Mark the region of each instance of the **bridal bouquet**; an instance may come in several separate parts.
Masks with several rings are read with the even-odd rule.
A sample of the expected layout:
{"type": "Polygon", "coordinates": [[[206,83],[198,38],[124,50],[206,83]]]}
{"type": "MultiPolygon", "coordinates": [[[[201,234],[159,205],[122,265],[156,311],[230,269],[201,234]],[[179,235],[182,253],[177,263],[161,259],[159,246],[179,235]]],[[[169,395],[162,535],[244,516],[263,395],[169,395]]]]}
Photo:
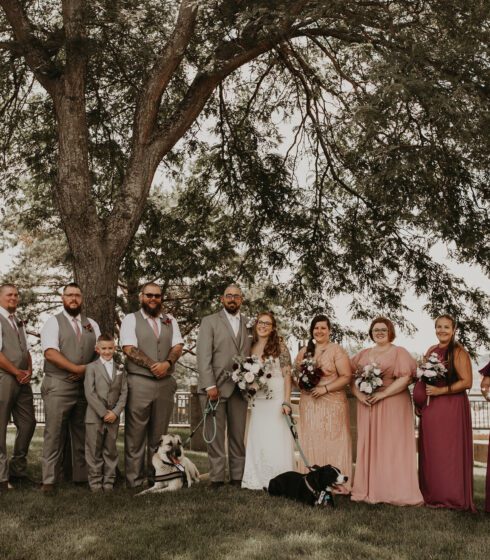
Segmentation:
{"type": "Polygon", "coordinates": [[[373,394],[379,387],[383,386],[382,373],[380,366],[376,363],[372,362],[357,370],[356,375],[355,384],[362,393],[369,395],[373,394]]]}
{"type": "Polygon", "coordinates": [[[257,356],[253,355],[249,357],[235,356],[233,359],[233,367],[230,376],[249,400],[252,401],[256,395],[257,391],[261,390],[265,394],[266,398],[271,398],[272,391],[266,381],[272,377],[270,370],[272,365],[273,359],[269,357],[262,363],[257,356]]]}
{"type": "MultiPolygon", "coordinates": [[[[434,352],[429,355],[426,362],[419,363],[416,372],[416,378],[430,385],[435,385],[438,380],[447,378],[446,377],[447,368],[441,363],[437,354],[434,352]]],[[[430,394],[427,399],[427,407],[430,402],[430,394]]]]}
{"type": "Polygon", "coordinates": [[[298,385],[301,390],[308,391],[312,390],[313,388],[317,386],[323,374],[321,368],[317,366],[315,360],[310,356],[306,356],[294,370],[294,376],[297,381],[298,385]]]}

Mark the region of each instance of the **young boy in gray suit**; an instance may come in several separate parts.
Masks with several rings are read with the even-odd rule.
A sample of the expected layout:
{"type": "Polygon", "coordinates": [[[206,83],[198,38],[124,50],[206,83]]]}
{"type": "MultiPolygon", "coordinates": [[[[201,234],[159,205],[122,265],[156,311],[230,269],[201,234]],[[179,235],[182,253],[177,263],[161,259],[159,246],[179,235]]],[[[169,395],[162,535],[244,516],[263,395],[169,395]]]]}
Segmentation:
{"type": "Polygon", "coordinates": [[[113,360],[115,349],[114,339],[109,335],[102,334],[97,339],[96,350],[100,356],[98,360],[87,365],[85,374],[84,387],[88,406],[86,412],[85,422],[86,428],[85,451],[88,470],[88,482],[92,492],[112,491],[114,484],[118,462],[118,454],[116,444],[118,432],[120,414],[124,409],[127,397],[127,380],[125,371],[116,367],[113,360]]]}

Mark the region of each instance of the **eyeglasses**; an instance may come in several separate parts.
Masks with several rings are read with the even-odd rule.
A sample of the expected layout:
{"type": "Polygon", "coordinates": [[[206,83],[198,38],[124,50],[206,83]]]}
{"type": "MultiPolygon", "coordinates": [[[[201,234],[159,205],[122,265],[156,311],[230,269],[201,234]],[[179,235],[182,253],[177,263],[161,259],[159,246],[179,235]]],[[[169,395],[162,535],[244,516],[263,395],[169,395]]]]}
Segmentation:
{"type": "Polygon", "coordinates": [[[162,294],[156,293],[145,293],[142,295],[149,299],[160,299],[162,298],[162,294]]]}
{"type": "Polygon", "coordinates": [[[373,329],[373,331],[372,332],[377,334],[380,333],[387,333],[388,331],[388,329],[386,328],[383,328],[379,329],[373,329]]]}
{"type": "Polygon", "coordinates": [[[257,325],[259,326],[268,327],[266,326],[271,326],[274,324],[271,322],[265,321],[259,320],[258,322],[257,320],[257,325]]]}
{"type": "Polygon", "coordinates": [[[225,299],[230,301],[233,300],[238,300],[242,299],[242,295],[240,294],[225,294],[224,297],[225,299]]]}
{"type": "Polygon", "coordinates": [[[66,293],[62,296],[66,298],[72,298],[79,299],[83,296],[81,294],[75,293],[66,293]]]}

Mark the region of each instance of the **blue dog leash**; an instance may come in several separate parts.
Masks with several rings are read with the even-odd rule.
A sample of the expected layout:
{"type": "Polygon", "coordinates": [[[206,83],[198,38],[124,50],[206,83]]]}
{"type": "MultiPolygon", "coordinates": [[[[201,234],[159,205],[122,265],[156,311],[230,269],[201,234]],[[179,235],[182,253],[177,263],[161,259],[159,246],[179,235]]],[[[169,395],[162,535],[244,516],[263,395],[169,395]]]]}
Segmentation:
{"type": "Polygon", "coordinates": [[[296,428],[296,423],[290,414],[285,414],[284,416],[292,435],[295,442],[297,448],[304,463],[306,468],[311,471],[314,470],[310,465],[299,443],[299,439],[298,434],[296,428]]]}
{"type": "Polygon", "coordinates": [[[189,443],[191,439],[203,423],[203,439],[207,444],[211,444],[214,440],[216,436],[217,429],[216,416],[216,410],[219,404],[220,400],[219,398],[215,401],[208,400],[201,420],[188,437],[183,444],[183,448],[189,443]],[[210,413],[212,416],[213,426],[213,430],[212,437],[208,440],[206,437],[206,429],[207,417],[210,413]]]}

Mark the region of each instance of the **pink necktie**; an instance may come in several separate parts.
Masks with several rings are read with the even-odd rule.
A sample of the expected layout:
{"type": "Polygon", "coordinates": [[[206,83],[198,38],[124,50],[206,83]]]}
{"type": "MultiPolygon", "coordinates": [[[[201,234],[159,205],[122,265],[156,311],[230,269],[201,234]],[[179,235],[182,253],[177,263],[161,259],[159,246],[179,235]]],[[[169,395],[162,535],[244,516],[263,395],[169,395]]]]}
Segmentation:
{"type": "Polygon", "coordinates": [[[75,332],[77,337],[77,340],[80,341],[82,334],[79,327],[78,322],[74,317],[72,320],[72,321],[74,325],[75,332]]]}
{"type": "Polygon", "coordinates": [[[20,338],[20,335],[19,330],[16,323],[15,318],[13,314],[12,314],[8,316],[14,330],[19,338],[20,338]]]}
{"type": "Polygon", "coordinates": [[[150,323],[155,334],[156,338],[159,338],[158,325],[157,327],[156,319],[155,319],[152,317],[150,317],[150,323]]]}

